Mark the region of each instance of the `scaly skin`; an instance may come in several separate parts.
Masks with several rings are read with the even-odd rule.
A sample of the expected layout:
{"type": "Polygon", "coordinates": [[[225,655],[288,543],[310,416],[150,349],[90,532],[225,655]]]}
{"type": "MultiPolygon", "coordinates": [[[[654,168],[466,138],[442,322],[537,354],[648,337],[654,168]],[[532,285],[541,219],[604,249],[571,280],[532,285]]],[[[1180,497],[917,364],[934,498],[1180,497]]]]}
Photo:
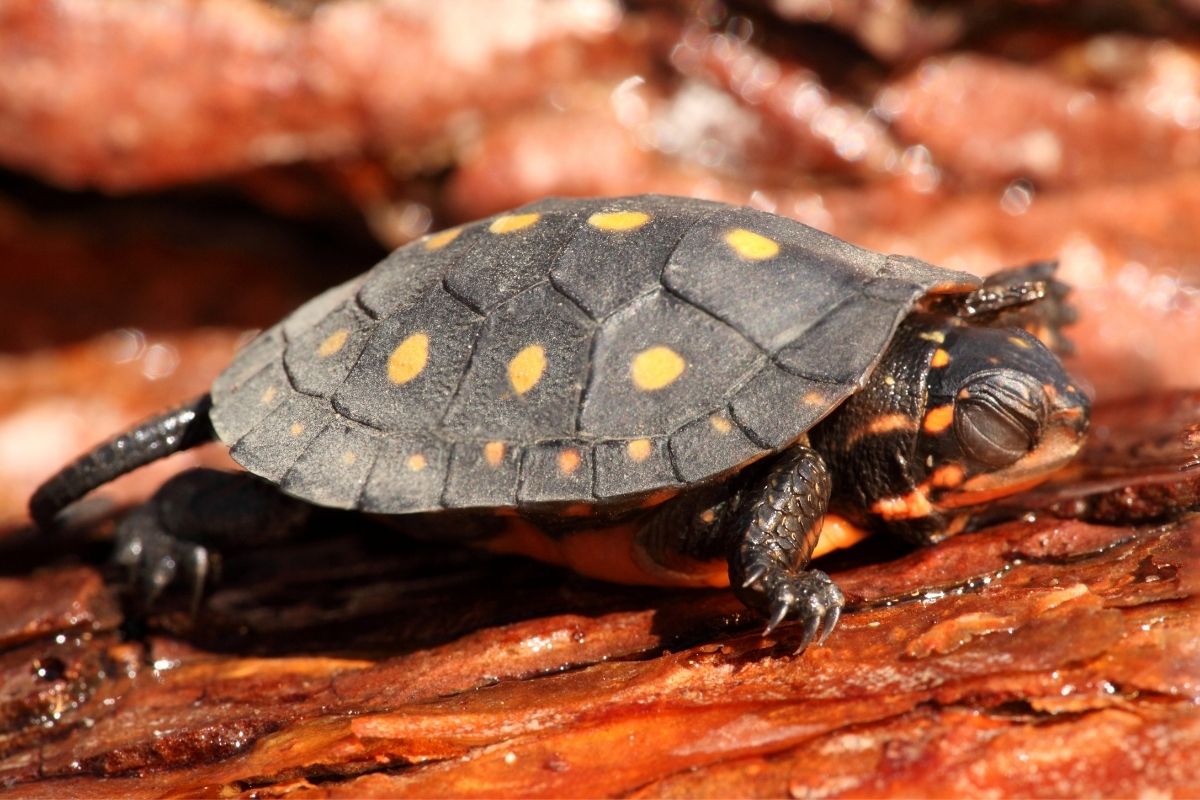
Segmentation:
{"type": "Polygon", "coordinates": [[[744,511],[736,530],[740,532],[733,545],[730,558],[730,583],[738,597],[748,606],[768,617],[767,633],[787,619],[800,620],[806,625],[798,647],[801,652],[813,641],[823,642],[836,625],[845,601],[842,593],[826,574],[818,570],[804,570],[819,539],[821,521],[826,511],[831,490],[830,474],[819,454],[808,446],[798,445],[788,452],[768,473],[761,489],[744,511]]]}

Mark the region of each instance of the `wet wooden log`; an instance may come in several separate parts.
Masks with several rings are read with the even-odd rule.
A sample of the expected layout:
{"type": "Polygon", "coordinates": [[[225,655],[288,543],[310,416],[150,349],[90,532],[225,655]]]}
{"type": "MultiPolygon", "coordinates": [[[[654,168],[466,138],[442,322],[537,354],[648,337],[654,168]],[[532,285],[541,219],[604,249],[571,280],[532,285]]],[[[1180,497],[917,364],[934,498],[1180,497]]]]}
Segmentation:
{"type": "Polygon", "coordinates": [[[1197,54],[1184,4],[1061,14],[1063,4],[965,4],[932,12],[908,2],[831,3],[828,18],[805,20],[795,3],[515,3],[492,16],[473,14],[470,0],[433,4],[228,0],[91,4],[0,3],[0,163],[62,185],[132,193],[222,177],[224,184],[112,202],[0,175],[0,603],[0,796],[634,796],[1193,795],[1200,793],[1200,607],[1199,603],[1200,392],[1200,319],[1193,219],[1200,208],[1197,54]],[[78,508],[73,536],[49,537],[28,530],[22,504],[36,483],[83,448],[145,415],[203,390],[246,333],[375,260],[355,213],[387,244],[546,195],[644,192],[693,193],[778,211],[868,246],[983,273],[1028,259],[1058,257],[1081,311],[1075,372],[1101,396],[1089,449],[1060,480],[999,506],[993,525],[922,551],[877,538],[825,561],[853,602],[828,645],[795,656],[793,628],[767,636],[728,594],[608,586],[528,561],[411,542],[358,516],[320,514],[306,540],[226,559],[223,582],[193,619],[183,597],[140,619],[121,597],[121,575],[105,564],[114,519],[182,466],[229,464],[220,448],[201,448],[124,478],[78,508]],[[265,217],[249,201],[293,221],[265,217]]]}
{"type": "Polygon", "coordinates": [[[1187,755],[1200,741],[1200,519],[1185,512],[1200,499],[1200,392],[1166,394],[1098,409],[1092,445],[1073,474],[1023,500],[1032,514],[912,552],[872,539],[828,562],[852,604],[828,644],[795,656],[796,629],[786,626],[768,638],[728,593],[653,590],[600,584],[530,562],[409,541],[354,515],[322,515],[307,540],[236,557],[196,619],[182,601],[137,623],[124,613],[101,546],[8,535],[0,591],[0,785],[5,796],[608,796],[779,796],[956,794],[1063,795],[1194,794],[1200,787],[1200,763],[1187,755]],[[1092,517],[1090,521],[1059,519],[1054,509],[1092,517]]]}

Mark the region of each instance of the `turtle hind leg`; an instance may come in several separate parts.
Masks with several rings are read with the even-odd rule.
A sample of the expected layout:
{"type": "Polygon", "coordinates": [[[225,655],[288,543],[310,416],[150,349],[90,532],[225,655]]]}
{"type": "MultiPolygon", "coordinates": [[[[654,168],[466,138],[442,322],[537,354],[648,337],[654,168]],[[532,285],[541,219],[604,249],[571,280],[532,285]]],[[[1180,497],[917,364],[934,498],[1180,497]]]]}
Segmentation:
{"type": "Polygon", "coordinates": [[[168,588],[180,585],[191,593],[193,614],[207,586],[217,577],[221,552],[263,545],[286,538],[304,526],[312,506],[282,494],[275,486],[247,473],[198,468],[181,473],[165,483],[144,505],[134,510],[118,524],[113,561],[127,569],[132,592],[143,608],[150,608],[168,588]]]}
{"type": "Polygon", "coordinates": [[[1058,355],[1071,355],[1074,351],[1074,345],[1064,334],[1063,329],[1076,321],[1077,312],[1069,300],[1070,286],[1056,278],[1057,261],[1037,261],[1023,266],[1001,270],[991,275],[974,291],[957,300],[957,315],[991,327],[1019,327],[1033,335],[1058,355]]]}
{"type": "Polygon", "coordinates": [[[820,455],[808,446],[796,445],[770,470],[760,484],[745,497],[735,525],[729,558],[729,576],[732,589],[746,605],[768,617],[767,633],[788,619],[802,621],[804,628],[797,653],[814,641],[822,643],[836,625],[845,601],[841,591],[823,571],[805,569],[817,544],[831,489],[830,474],[820,455]]]}

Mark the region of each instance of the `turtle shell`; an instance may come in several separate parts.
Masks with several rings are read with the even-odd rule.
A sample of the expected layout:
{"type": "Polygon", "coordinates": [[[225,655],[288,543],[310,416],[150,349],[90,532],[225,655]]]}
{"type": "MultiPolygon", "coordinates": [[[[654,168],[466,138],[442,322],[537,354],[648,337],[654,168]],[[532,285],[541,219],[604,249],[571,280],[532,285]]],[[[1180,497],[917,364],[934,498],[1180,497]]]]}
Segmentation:
{"type": "Polygon", "coordinates": [[[635,502],[661,490],[706,481],[791,444],[863,383],[903,319],[927,293],[966,291],[978,280],[909,258],[876,254],[784,217],[696,199],[642,196],[580,200],[553,199],[426,237],[394,252],[367,273],[317,297],[249,344],[213,385],[213,427],[241,466],[317,504],[392,513],[564,503],[635,502]]]}

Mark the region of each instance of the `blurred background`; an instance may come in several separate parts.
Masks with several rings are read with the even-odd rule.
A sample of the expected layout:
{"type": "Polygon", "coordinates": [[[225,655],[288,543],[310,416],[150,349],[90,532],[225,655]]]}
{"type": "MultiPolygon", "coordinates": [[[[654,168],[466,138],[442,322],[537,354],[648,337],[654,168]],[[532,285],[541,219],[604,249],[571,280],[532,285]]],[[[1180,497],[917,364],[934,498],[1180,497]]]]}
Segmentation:
{"type": "MultiPolygon", "coordinates": [[[[0,0],[0,523],[18,523],[29,491],[64,461],[133,420],[203,391],[239,343],[316,292],[368,268],[388,250],[425,233],[550,195],[685,194],[746,204],[800,220],[864,246],[981,273],[1035,259],[1058,258],[1081,313],[1073,368],[1103,401],[1200,381],[1200,2],[797,0],[727,2],[580,0],[0,0]]],[[[161,482],[164,472],[225,457],[203,449],[128,477],[114,487],[117,499],[134,499],[161,482]]]]}

